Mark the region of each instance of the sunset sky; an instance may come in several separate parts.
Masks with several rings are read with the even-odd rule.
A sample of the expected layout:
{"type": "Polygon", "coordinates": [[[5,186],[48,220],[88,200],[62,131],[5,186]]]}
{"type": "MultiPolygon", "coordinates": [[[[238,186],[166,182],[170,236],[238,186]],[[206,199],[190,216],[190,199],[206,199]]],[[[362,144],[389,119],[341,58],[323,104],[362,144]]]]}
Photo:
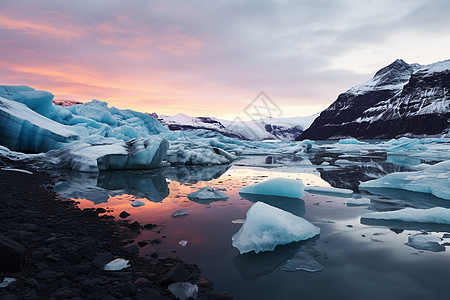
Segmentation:
{"type": "Polygon", "coordinates": [[[169,115],[181,112],[196,116],[213,116],[231,119],[242,114],[246,106],[263,90],[281,109],[284,117],[309,115],[324,109],[336,99],[339,93],[372,77],[377,70],[400,58],[409,63],[426,64],[450,58],[450,1],[397,0],[359,1],[355,0],[313,1],[216,1],[80,0],[75,1],[49,0],[32,1],[18,0],[0,1],[0,84],[25,85],[51,92],[58,98],[88,101],[94,98],[109,102],[112,106],[169,115]]]}

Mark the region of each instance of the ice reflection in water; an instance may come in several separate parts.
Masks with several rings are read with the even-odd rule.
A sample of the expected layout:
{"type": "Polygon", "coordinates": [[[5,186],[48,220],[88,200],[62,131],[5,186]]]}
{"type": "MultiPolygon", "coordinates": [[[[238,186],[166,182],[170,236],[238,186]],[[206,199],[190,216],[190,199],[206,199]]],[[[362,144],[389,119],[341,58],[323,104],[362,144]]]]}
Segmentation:
{"type": "MultiPolygon", "coordinates": [[[[429,231],[440,237],[450,232],[448,226],[396,222],[386,223],[361,221],[360,216],[364,213],[375,210],[383,211],[409,207],[424,208],[436,206],[450,207],[450,202],[429,195],[404,191],[380,189],[358,192],[358,182],[378,177],[391,172],[411,170],[418,161],[399,158],[387,160],[382,153],[353,154],[344,156],[340,153],[321,152],[297,158],[289,155],[253,156],[242,159],[232,166],[192,167],[172,168],[143,172],[113,172],[97,174],[70,173],[54,189],[64,197],[79,199],[81,208],[102,207],[114,211],[109,213],[117,217],[123,209],[130,213],[129,222],[137,220],[143,225],[150,223],[159,225],[155,229],[143,230],[135,242],[159,239],[162,243],[151,243],[140,249],[141,255],[148,255],[157,250],[161,256],[174,255],[200,265],[203,271],[203,276],[215,282],[216,292],[228,291],[237,299],[296,299],[303,294],[306,298],[325,299],[349,299],[356,294],[366,298],[409,298],[435,296],[443,299],[448,290],[442,283],[442,278],[450,278],[450,270],[441,267],[450,264],[450,257],[447,252],[433,252],[415,249],[407,245],[408,237],[423,231],[429,231]],[[241,224],[232,224],[233,220],[245,218],[247,210],[255,201],[262,201],[304,218],[321,228],[321,235],[313,241],[309,241],[280,246],[273,252],[240,255],[237,249],[231,247],[231,236],[239,230],[241,224]],[[369,196],[371,203],[366,206],[346,206],[348,199],[334,196],[306,193],[302,199],[278,199],[261,196],[242,198],[237,191],[243,186],[277,177],[300,179],[307,185],[329,186],[353,189],[358,196],[369,196]],[[284,272],[279,269],[303,250],[302,246],[312,243],[314,261],[323,266],[324,271],[316,273],[300,272],[284,272]],[[194,203],[187,198],[188,194],[208,185],[216,189],[225,189],[229,200],[206,203],[194,203]],[[173,219],[170,214],[181,209],[188,209],[188,216],[173,219]],[[137,199],[147,204],[140,207],[132,207],[131,202],[137,199]],[[179,243],[180,239],[188,242],[184,248],[179,243]],[[342,163],[344,159],[353,163],[342,163]]],[[[441,243],[447,248],[448,237],[441,243]]]]}

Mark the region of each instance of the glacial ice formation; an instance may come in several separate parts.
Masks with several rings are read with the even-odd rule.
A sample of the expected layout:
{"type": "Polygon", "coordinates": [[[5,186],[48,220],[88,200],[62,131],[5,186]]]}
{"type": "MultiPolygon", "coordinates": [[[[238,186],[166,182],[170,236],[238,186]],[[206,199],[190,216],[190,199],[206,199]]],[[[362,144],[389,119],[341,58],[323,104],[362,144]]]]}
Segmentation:
{"type": "Polygon", "coordinates": [[[370,204],[371,200],[370,198],[366,197],[363,197],[359,198],[352,198],[347,201],[347,205],[352,205],[356,206],[370,204]]]}
{"type": "Polygon", "coordinates": [[[343,139],[339,140],[338,144],[357,144],[355,145],[365,144],[364,142],[360,141],[356,140],[358,139],[351,138],[347,138],[349,139],[343,139]]]}
{"type": "Polygon", "coordinates": [[[112,138],[102,138],[97,142],[96,136],[91,136],[78,142],[72,143],[61,149],[52,150],[46,153],[42,154],[42,159],[61,168],[67,168],[83,172],[96,172],[108,170],[119,170],[148,169],[155,168],[159,166],[168,148],[168,140],[157,136],[133,139],[127,141],[119,140],[112,138]]]}
{"type": "Polygon", "coordinates": [[[217,190],[209,186],[207,186],[202,188],[197,191],[188,194],[188,198],[193,201],[212,200],[216,201],[225,200],[228,198],[228,195],[225,193],[217,190]]]}
{"type": "Polygon", "coordinates": [[[257,253],[264,251],[273,251],[277,245],[282,245],[302,240],[306,240],[320,234],[320,228],[314,225],[302,218],[289,213],[261,202],[257,202],[247,211],[246,219],[239,231],[232,236],[232,245],[240,250],[241,254],[253,251],[257,253]]]}
{"type": "Polygon", "coordinates": [[[305,188],[302,181],[293,179],[283,178],[276,178],[244,187],[239,190],[239,193],[248,194],[253,194],[274,196],[283,197],[296,198],[300,198],[304,196],[304,190],[305,188]]]}
{"type": "Polygon", "coordinates": [[[434,235],[427,233],[419,233],[408,237],[408,243],[405,244],[409,246],[419,250],[423,250],[437,252],[445,251],[445,246],[440,244],[441,240],[440,238],[434,235]]]}
{"type": "Polygon", "coordinates": [[[393,188],[425,193],[429,193],[444,199],[450,200],[450,159],[436,164],[417,172],[401,172],[389,174],[381,178],[369,181],[363,182],[358,187],[362,189],[371,188],[393,188]]]}
{"type": "Polygon", "coordinates": [[[362,219],[373,219],[380,220],[399,221],[417,223],[427,223],[446,224],[450,224],[450,209],[441,207],[433,207],[435,208],[424,209],[406,208],[395,211],[377,212],[366,213],[361,216],[362,219]]]}
{"type": "Polygon", "coordinates": [[[22,103],[0,97],[0,144],[14,151],[29,152],[45,152],[52,149],[63,147],[64,144],[79,139],[79,135],[68,127],[53,121],[35,112],[22,103]]]}

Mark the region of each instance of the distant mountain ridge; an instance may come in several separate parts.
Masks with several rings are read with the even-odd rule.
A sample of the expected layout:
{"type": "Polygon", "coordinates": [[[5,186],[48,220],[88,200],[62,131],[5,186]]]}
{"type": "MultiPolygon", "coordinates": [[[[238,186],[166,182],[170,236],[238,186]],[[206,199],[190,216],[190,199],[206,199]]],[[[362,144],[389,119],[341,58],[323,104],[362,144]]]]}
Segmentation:
{"type": "Polygon", "coordinates": [[[418,137],[449,137],[450,121],[450,60],[443,61],[428,65],[408,64],[399,58],[391,64],[377,72],[374,77],[365,83],[355,86],[343,93],[326,109],[314,121],[297,139],[312,139],[317,140],[336,139],[350,137],[361,139],[394,138],[403,136],[418,137]]]}
{"type": "Polygon", "coordinates": [[[312,122],[317,115],[305,117],[279,118],[265,118],[257,120],[247,121],[236,120],[232,121],[210,117],[193,117],[180,113],[173,116],[158,115],[154,113],[150,114],[171,130],[179,130],[202,129],[210,130],[221,133],[226,136],[246,140],[295,140],[312,122]]]}

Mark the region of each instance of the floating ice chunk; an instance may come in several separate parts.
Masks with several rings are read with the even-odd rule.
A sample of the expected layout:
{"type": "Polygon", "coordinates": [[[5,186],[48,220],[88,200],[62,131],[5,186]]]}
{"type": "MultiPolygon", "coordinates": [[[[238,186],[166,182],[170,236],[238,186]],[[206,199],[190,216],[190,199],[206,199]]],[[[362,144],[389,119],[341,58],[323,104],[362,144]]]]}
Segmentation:
{"type": "Polygon", "coordinates": [[[301,251],[299,251],[295,256],[279,267],[280,270],[285,271],[292,272],[296,271],[319,272],[323,270],[324,269],[322,265],[316,261],[312,255],[308,253],[301,251]]]}
{"type": "Polygon", "coordinates": [[[446,224],[450,224],[450,209],[446,208],[438,207],[433,207],[435,208],[424,209],[406,208],[395,211],[379,212],[366,213],[361,216],[362,219],[370,219],[385,220],[398,221],[420,223],[431,223],[446,224]]]}
{"type": "Polygon", "coordinates": [[[42,159],[48,162],[52,161],[55,165],[84,172],[96,172],[108,170],[150,169],[155,168],[159,166],[168,148],[168,141],[164,138],[156,136],[152,136],[145,138],[132,139],[126,142],[112,138],[108,139],[100,136],[91,136],[79,142],[74,142],[70,144],[62,149],[53,150],[43,155],[42,159]]]}
{"type": "Polygon", "coordinates": [[[228,196],[227,194],[219,191],[209,186],[207,186],[202,188],[195,192],[188,194],[188,198],[193,201],[204,200],[215,200],[219,201],[221,200],[225,200],[229,197],[228,196]]]}
{"type": "Polygon", "coordinates": [[[182,300],[186,300],[190,298],[196,299],[197,297],[198,291],[198,287],[196,284],[192,284],[188,282],[176,282],[178,283],[173,283],[168,286],[169,291],[178,299],[182,300]]]}
{"type": "Polygon", "coordinates": [[[324,193],[342,195],[349,195],[353,194],[353,191],[349,189],[336,188],[332,187],[311,186],[310,186],[306,186],[305,189],[305,190],[311,193],[324,193]]]}
{"type": "Polygon", "coordinates": [[[357,140],[353,138],[349,138],[347,139],[343,139],[339,140],[338,144],[364,144],[366,143],[357,140]]]}
{"type": "Polygon", "coordinates": [[[438,197],[445,199],[450,200],[450,160],[441,162],[417,172],[401,172],[389,174],[381,178],[369,181],[363,182],[358,186],[362,189],[371,188],[394,188],[407,190],[417,192],[430,193],[438,197]]]}
{"type": "Polygon", "coordinates": [[[265,251],[273,251],[277,245],[281,245],[302,240],[306,240],[315,236],[320,233],[320,228],[314,225],[302,218],[282,210],[266,204],[262,202],[257,202],[248,210],[245,222],[237,233],[232,236],[232,245],[240,250],[241,254],[252,251],[258,252],[265,251]]]}
{"type": "Polygon", "coordinates": [[[181,246],[185,247],[187,245],[188,241],[186,240],[181,240],[178,242],[181,246]]]}
{"type": "Polygon", "coordinates": [[[245,219],[235,219],[237,220],[232,220],[232,223],[235,224],[243,224],[245,221],[245,219]]]}
{"type": "Polygon", "coordinates": [[[182,209],[178,210],[175,210],[177,211],[173,212],[171,216],[174,217],[176,217],[187,216],[189,212],[189,209],[182,209]]]}
{"type": "Polygon", "coordinates": [[[31,174],[32,176],[33,172],[26,170],[13,168],[9,168],[5,167],[7,168],[1,168],[1,170],[8,171],[12,171],[24,173],[29,174],[31,174]]]}
{"type": "Polygon", "coordinates": [[[0,283],[0,288],[4,288],[8,286],[12,283],[16,281],[16,279],[14,278],[9,277],[5,277],[2,283],[0,283]]]}
{"type": "Polygon", "coordinates": [[[239,193],[264,195],[284,197],[295,198],[301,198],[304,194],[304,190],[305,188],[302,181],[293,179],[283,178],[276,178],[244,187],[239,190],[239,193]]]}
{"type": "Polygon", "coordinates": [[[66,143],[71,142],[80,138],[78,134],[65,126],[49,119],[37,113],[21,103],[10,100],[0,97],[0,144],[12,150],[26,152],[45,152],[56,148],[60,148],[66,143]]]}
{"type": "Polygon", "coordinates": [[[137,200],[135,200],[130,204],[134,207],[139,207],[145,205],[145,203],[141,201],[137,200]]]}
{"type": "Polygon", "coordinates": [[[129,262],[129,260],[127,260],[120,258],[118,258],[111,261],[104,266],[103,270],[110,271],[116,271],[124,269],[130,267],[129,262]]]}
{"type": "Polygon", "coordinates": [[[170,147],[165,158],[170,163],[176,165],[211,165],[228,164],[237,158],[236,156],[222,149],[210,145],[211,139],[201,139],[197,142],[177,140],[171,142],[170,147]]]}
{"type": "Polygon", "coordinates": [[[352,198],[347,201],[347,205],[363,205],[370,204],[371,200],[372,199],[365,197],[361,197],[363,198],[352,198]]]}
{"type": "Polygon", "coordinates": [[[426,233],[420,233],[408,237],[408,241],[407,245],[419,250],[424,250],[436,252],[445,251],[445,246],[444,246],[440,244],[441,240],[439,237],[426,233]]]}

